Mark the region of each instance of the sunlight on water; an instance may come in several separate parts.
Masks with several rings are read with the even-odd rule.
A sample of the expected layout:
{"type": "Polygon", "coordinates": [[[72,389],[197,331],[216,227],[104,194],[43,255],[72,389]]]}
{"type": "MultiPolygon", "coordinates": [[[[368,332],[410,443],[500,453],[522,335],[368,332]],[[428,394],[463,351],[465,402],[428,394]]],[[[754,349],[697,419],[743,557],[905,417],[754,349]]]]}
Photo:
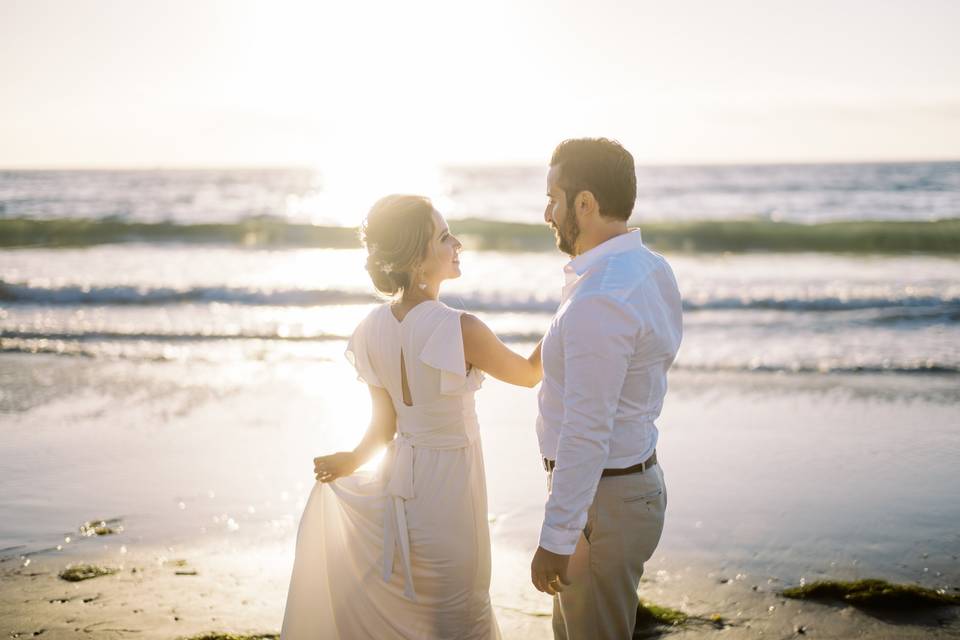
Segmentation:
{"type": "MultiPolygon", "coordinates": [[[[110,245],[79,250],[26,249],[0,253],[0,276],[5,303],[0,310],[0,345],[5,351],[157,360],[315,360],[328,351],[325,341],[343,341],[372,307],[387,298],[376,294],[363,267],[366,255],[362,249],[249,250],[202,247],[110,245]]],[[[678,366],[710,369],[953,371],[960,369],[960,286],[960,260],[931,256],[854,256],[811,254],[747,254],[699,255],[669,255],[685,301],[685,335],[678,366]]],[[[559,303],[564,257],[558,253],[463,252],[463,276],[444,285],[443,301],[477,314],[508,342],[537,342],[559,303]]]]}

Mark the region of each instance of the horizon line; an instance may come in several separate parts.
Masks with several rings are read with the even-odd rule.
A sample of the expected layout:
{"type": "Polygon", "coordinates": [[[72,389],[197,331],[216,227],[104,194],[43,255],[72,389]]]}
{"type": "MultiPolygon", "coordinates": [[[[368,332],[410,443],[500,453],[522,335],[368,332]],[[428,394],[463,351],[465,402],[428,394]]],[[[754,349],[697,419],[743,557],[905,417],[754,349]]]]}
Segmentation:
{"type": "MultiPolygon", "coordinates": [[[[63,172],[80,171],[286,171],[296,170],[321,171],[322,167],[309,164],[290,163],[286,164],[156,164],[148,165],[140,164],[120,165],[102,164],[80,165],[0,165],[0,172],[29,171],[59,171],[63,172]]],[[[960,156],[927,158],[915,157],[899,159],[834,159],[718,161],[714,160],[687,161],[635,162],[637,168],[659,168],[742,167],[844,165],[938,164],[960,163],[960,156]]],[[[440,169],[498,169],[546,167],[547,163],[516,161],[499,162],[481,161],[472,162],[441,162],[434,165],[440,169]]]]}

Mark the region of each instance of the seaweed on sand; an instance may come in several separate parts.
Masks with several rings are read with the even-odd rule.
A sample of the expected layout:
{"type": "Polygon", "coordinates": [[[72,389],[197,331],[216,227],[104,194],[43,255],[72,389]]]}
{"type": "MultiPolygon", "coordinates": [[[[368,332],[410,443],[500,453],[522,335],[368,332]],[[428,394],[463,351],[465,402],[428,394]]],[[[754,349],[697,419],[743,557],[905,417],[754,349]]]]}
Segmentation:
{"type": "Polygon", "coordinates": [[[686,627],[696,625],[707,625],[721,630],[729,625],[721,616],[715,615],[708,617],[693,616],[678,610],[641,600],[637,610],[636,629],[645,631],[644,637],[660,636],[664,627],[686,627]]]}
{"type": "Polygon", "coordinates": [[[123,531],[120,518],[111,518],[113,519],[98,520],[96,519],[85,522],[79,528],[80,534],[85,537],[109,535],[123,531]]]}
{"type": "Polygon", "coordinates": [[[76,582],[116,573],[116,569],[108,567],[104,567],[93,565],[82,564],[68,567],[59,573],[59,577],[65,581],[76,582]]]}
{"type": "Polygon", "coordinates": [[[279,640],[279,633],[274,633],[235,634],[234,633],[214,632],[207,632],[202,634],[181,639],[184,640],[279,640]]]}
{"type": "Polygon", "coordinates": [[[642,601],[638,607],[637,618],[637,625],[646,627],[658,625],[663,626],[678,626],[688,622],[689,616],[684,612],[655,604],[647,601],[642,601]]]}
{"type": "Polygon", "coordinates": [[[873,579],[866,579],[851,582],[837,581],[822,581],[784,590],[783,595],[788,598],[827,601],[841,601],[861,608],[900,612],[906,612],[939,607],[960,605],[960,596],[913,585],[895,584],[883,580],[873,579]]]}

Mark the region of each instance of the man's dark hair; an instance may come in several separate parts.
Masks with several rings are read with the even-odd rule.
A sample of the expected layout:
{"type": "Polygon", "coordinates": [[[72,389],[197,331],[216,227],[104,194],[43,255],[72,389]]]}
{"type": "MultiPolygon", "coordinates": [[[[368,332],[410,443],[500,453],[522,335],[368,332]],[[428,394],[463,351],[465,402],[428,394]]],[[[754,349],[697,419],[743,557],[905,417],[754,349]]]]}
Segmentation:
{"type": "Polygon", "coordinates": [[[598,203],[601,216],[628,221],[633,209],[637,191],[634,158],[619,142],[603,138],[581,138],[564,140],[555,148],[550,164],[551,168],[560,165],[558,184],[566,194],[568,208],[572,208],[576,195],[583,191],[590,191],[598,203]]]}

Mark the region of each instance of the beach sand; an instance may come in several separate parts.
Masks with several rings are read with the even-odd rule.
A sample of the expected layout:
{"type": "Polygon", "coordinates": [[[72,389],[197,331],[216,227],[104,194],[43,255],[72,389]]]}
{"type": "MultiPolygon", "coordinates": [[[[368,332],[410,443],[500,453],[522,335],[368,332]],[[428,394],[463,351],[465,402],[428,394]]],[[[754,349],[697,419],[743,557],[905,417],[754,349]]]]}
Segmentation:
{"type": "MultiPolygon", "coordinates": [[[[118,573],[73,584],[56,577],[68,563],[57,557],[34,558],[28,566],[11,562],[0,564],[0,628],[6,637],[78,638],[180,638],[209,632],[278,633],[282,617],[281,603],[285,592],[286,573],[265,568],[241,553],[223,557],[204,553],[195,558],[166,557],[161,548],[154,553],[131,554],[118,564],[115,554],[85,553],[81,560],[118,568],[118,573]]],[[[821,638],[960,638],[959,607],[896,617],[876,617],[849,606],[803,602],[780,597],[781,582],[754,576],[741,577],[733,567],[688,566],[671,570],[663,562],[653,561],[639,591],[644,599],[681,610],[699,619],[678,628],[662,627],[652,632],[651,638],[663,634],[678,638],[780,638],[806,636],[821,638]]],[[[518,602],[494,601],[504,638],[551,639],[548,597],[532,594],[518,602]]]]}
{"type": "MultiPolygon", "coordinates": [[[[212,631],[277,633],[280,627],[299,511],[312,483],[311,456],[355,443],[366,417],[365,390],[356,383],[333,344],[329,358],[297,363],[99,362],[55,356],[4,356],[1,371],[8,389],[23,389],[18,410],[5,416],[3,534],[0,567],[0,630],[5,637],[176,638],[212,631]],[[80,562],[116,567],[119,572],[73,584],[58,578],[60,570],[80,562]],[[123,530],[101,538],[77,536],[79,523],[100,517],[121,517],[123,530]]],[[[852,607],[785,599],[781,589],[823,579],[879,578],[960,593],[960,506],[957,502],[960,437],[956,425],[957,391],[952,377],[924,376],[693,373],[678,370],[672,375],[658,449],[670,498],[663,539],[645,574],[640,596],[702,619],[669,631],[670,637],[960,638],[960,607],[896,618],[875,617],[852,607]]],[[[494,564],[491,594],[505,638],[550,638],[550,599],[528,585],[528,566],[538,535],[545,485],[534,434],[535,391],[515,389],[488,379],[478,397],[489,485],[494,564]]]]}

